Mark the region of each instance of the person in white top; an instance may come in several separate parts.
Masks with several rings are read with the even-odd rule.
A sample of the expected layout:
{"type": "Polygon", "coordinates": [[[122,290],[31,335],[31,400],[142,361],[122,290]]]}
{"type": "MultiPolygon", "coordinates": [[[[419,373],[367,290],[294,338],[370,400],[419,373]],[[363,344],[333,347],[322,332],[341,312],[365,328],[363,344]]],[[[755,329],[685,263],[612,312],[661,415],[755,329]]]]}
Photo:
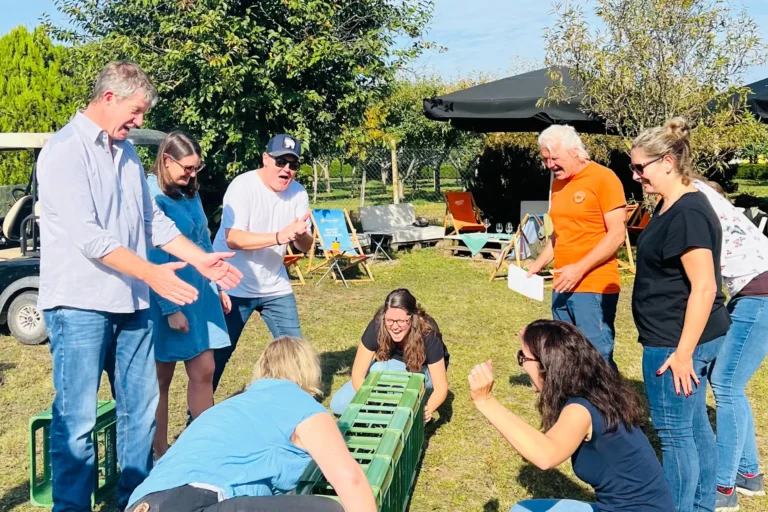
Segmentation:
{"type": "Polygon", "coordinates": [[[293,180],[300,165],[301,143],[292,135],[278,134],[270,140],[264,153],[262,167],[239,175],[230,184],[224,196],[221,225],[214,240],[213,247],[236,251],[230,262],[244,274],[239,285],[225,293],[220,294],[231,345],[214,351],[215,368],[212,388],[216,390],[225,367],[235,349],[244,326],[254,311],[259,312],[275,339],[281,336],[302,337],[295,298],[283,260],[287,244],[291,243],[302,252],[308,252],[314,243],[310,230],[308,195],[304,187],[293,180]]]}
{"type": "Polygon", "coordinates": [[[758,456],[752,411],[745,393],[745,387],[768,353],[768,240],[750,220],[707,182],[695,179],[692,184],[706,196],[719,218],[723,234],[721,264],[722,276],[731,297],[727,307],[731,315],[732,323],[715,362],[710,380],[716,400],[716,414],[718,455],[716,511],[738,510],[736,491],[747,495],[764,494],[763,475],[758,473],[758,456]]]}

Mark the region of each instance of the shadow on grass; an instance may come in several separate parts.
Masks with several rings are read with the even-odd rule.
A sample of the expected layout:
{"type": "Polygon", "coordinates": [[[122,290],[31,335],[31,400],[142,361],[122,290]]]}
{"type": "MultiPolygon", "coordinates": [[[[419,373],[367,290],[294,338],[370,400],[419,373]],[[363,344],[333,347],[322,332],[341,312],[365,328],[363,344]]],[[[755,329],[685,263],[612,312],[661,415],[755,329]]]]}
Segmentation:
{"type": "Polygon", "coordinates": [[[0,510],[5,511],[10,511],[19,506],[28,503],[30,498],[29,491],[29,482],[25,482],[9,490],[0,498],[0,510]]]}
{"type": "Polygon", "coordinates": [[[510,385],[516,386],[520,386],[531,387],[532,385],[530,378],[527,373],[521,373],[523,374],[512,375],[509,377],[509,381],[510,385]]]}
{"type": "Polygon", "coordinates": [[[554,498],[565,499],[570,499],[587,502],[592,502],[596,499],[593,494],[588,492],[564,475],[557,469],[551,469],[547,471],[543,471],[530,464],[528,464],[521,469],[517,481],[532,495],[534,499],[550,499],[554,498]]]}
{"type": "Polygon", "coordinates": [[[1,387],[4,383],[4,374],[5,370],[11,370],[16,368],[18,366],[14,363],[0,363],[0,385],[1,387]]]}
{"type": "Polygon", "coordinates": [[[498,500],[499,499],[493,498],[484,504],[483,508],[483,512],[498,512],[500,509],[500,504],[498,500]]]}
{"type": "Polygon", "coordinates": [[[346,369],[345,375],[348,375],[351,379],[351,370],[357,348],[357,345],[344,350],[333,352],[324,352],[321,357],[322,379],[322,390],[324,395],[327,396],[331,393],[333,377],[342,370],[346,369]]]}
{"type": "MultiPolygon", "coordinates": [[[[423,451],[417,466],[412,490],[416,488],[421,472],[424,459],[424,455],[428,449],[431,438],[437,431],[440,428],[451,421],[453,414],[453,403],[455,396],[453,392],[449,390],[445,400],[437,410],[439,417],[437,420],[430,421],[425,427],[425,435],[423,451]]],[[[405,510],[409,510],[411,501],[414,496],[412,491],[405,510]]]]}

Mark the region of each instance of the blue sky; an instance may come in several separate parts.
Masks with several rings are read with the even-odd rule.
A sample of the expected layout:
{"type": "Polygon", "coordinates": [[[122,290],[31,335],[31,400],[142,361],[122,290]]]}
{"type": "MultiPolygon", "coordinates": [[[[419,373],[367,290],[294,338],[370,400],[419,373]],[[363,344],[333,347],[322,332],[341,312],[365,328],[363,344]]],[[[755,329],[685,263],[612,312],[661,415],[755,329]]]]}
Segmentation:
{"type": "MultiPolygon", "coordinates": [[[[550,14],[553,0],[435,0],[436,7],[427,38],[448,49],[443,53],[429,52],[413,65],[414,70],[424,73],[436,73],[448,79],[455,77],[481,73],[486,75],[505,76],[519,71],[521,63],[525,65],[542,63],[544,55],[544,43],[542,36],[545,28],[553,19],[550,14]]],[[[0,19],[0,33],[4,33],[20,23],[33,27],[45,11],[55,20],[60,19],[52,0],[1,0],[3,15],[0,19]]],[[[744,5],[761,27],[768,27],[768,0],[735,0],[736,4],[744,5]]],[[[750,69],[745,78],[747,84],[768,76],[768,66],[750,69]]],[[[570,0],[586,6],[589,13],[590,0],[570,0]]],[[[768,28],[764,28],[763,39],[768,42],[768,28]]]]}

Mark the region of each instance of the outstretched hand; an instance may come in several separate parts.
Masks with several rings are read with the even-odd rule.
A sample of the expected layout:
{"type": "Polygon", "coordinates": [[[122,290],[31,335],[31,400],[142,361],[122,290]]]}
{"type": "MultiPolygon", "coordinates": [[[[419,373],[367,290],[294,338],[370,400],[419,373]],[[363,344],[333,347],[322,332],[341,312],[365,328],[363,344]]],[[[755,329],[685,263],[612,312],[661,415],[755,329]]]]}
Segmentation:
{"type": "Polygon", "coordinates": [[[145,281],[150,287],[154,291],[161,297],[181,306],[194,302],[198,297],[198,293],[197,289],[176,276],[175,271],[185,267],[188,264],[184,262],[173,262],[154,266],[145,281]]]}
{"type": "Polygon", "coordinates": [[[239,283],[243,275],[239,270],[224,260],[234,256],[235,252],[216,252],[205,254],[195,266],[195,267],[203,276],[217,284],[222,288],[226,290],[236,287],[239,283]]]}

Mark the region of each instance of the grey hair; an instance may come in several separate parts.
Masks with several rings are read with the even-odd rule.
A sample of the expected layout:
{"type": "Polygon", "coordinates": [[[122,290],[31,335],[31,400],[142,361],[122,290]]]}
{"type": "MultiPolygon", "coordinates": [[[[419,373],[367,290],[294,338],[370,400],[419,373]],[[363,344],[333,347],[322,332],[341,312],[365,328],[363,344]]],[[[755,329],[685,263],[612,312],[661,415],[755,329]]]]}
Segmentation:
{"type": "Polygon", "coordinates": [[[114,61],[107,64],[100,73],[95,83],[91,97],[91,102],[99,101],[107,91],[112,91],[120,99],[130,98],[137,93],[141,93],[145,102],[151,107],[155,106],[158,100],[157,90],[153,82],[137,64],[126,61],[114,61]]]}
{"type": "Polygon", "coordinates": [[[580,137],[574,128],[569,125],[552,125],[542,131],[538,138],[538,145],[552,151],[552,144],[558,142],[561,148],[567,150],[575,150],[576,157],[586,161],[590,159],[589,153],[580,137]]]}

